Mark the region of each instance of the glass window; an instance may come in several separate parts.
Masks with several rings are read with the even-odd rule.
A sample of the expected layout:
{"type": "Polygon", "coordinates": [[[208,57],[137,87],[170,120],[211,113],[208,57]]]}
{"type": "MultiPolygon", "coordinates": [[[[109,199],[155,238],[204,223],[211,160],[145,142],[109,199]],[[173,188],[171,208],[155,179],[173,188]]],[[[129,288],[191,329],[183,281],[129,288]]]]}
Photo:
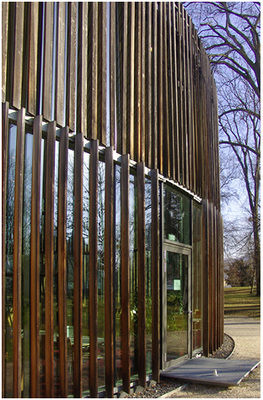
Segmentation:
{"type": "Polygon", "coordinates": [[[150,373],[152,369],[152,292],[151,287],[152,283],[151,270],[151,180],[145,177],[145,235],[146,269],[146,372],[150,373]]]}
{"type": "Polygon", "coordinates": [[[190,198],[189,198],[175,189],[165,184],[164,189],[164,238],[169,240],[191,245],[190,217],[190,198]]]}

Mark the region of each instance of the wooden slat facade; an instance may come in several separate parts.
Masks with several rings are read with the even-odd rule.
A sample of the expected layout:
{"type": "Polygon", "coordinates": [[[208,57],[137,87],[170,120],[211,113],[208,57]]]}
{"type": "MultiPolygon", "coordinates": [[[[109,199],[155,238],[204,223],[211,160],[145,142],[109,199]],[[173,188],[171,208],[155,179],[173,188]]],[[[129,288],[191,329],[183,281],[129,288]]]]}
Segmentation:
{"type": "MultiPolygon", "coordinates": [[[[220,192],[216,89],[208,58],[182,3],[63,3],[3,3],[2,44],[2,145],[2,178],[3,182],[2,233],[2,310],[5,317],[7,258],[5,250],[7,214],[8,157],[10,124],[17,125],[17,139],[15,193],[15,214],[12,289],[14,335],[12,368],[13,384],[11,396],[23,396],[23,379],[21,321],[23,306],[21,284],[23,273],[21,259],[23,212],[22,204],[25,132],[32,137],[32,169],[30,263],[30,375],[30,397],[65,397],[69,395],[97,397],[104,386],[106,397],[114,397],[118,378],[123,390],[129,393],[134,374],[138,374],[139,384],[144,387],[149,376],[158,381],[162,367],[161,288],[163,225],[159,185],[166,180],[202,206],[203,351],[207,356],[223,343],[223,225],[220,209],[220,192]],[[150,257],[146,251],[146,177],[151,180],[151,244],[150,257]],[[138,274],[133,282],[138,300],[138,327],[135,333],[130,297],[131,273],[138,274]],[[151,334],[146,331],[146,280],[150,278],[151,307],[151,334]],[[74,206],[72,210],[72,232],[67,221],[71,207],[68,198],[68,185],[74,186],[74,206]],[[136,238],[133,250],[129,215],[133,206],[135,215],[136,238]],[[99,187],[100,162],[105,164],[105,190],[99,187]],[[84,152],[89,153],[88,184],[85,188],[84,152]],[[119,351],[116,342],[117,311],[120,319],[121,341],[119,351]],[[69,284],[70,245],[73,257],[73,288],[69,284]],[[44,315],[40,297],[44,268],[44,315]],[[83,271],[84,251],[87,262],[88,286],[83,271]],[[72,299],[73,327],[69,325],[68,312],[72,299]],[[131,175],[135,177],[134,197],[131,201],[131,175]],[[74,151],[74,165],[70,171],[69,152],[74,151]],[[87,293],[88,316],[83,305],[83,293],[87,293]],[[148,342],[150,335],[152,340],[150,368],[148,342]],[[137,266],[130,265],[131,247],[137,266]],[[44,334],[44,357],[39,351],[44,334]],[[116,167],[120,168],[120,182],[116,181],[116,167]],[[90,203],[83,205],[84,189],[90,203]],[[116,201],[117,189],[120,190],[120,205],[116,201]],[[120,227],[119,238],[116,229],[117,223],[120,227]],[[104,228],[98,230],[100,220],[104,228]],[[104,319],[102,327],[98,315],[104,319]],[[102,251],[99,241],[103,238],[102,251]],[[103,203],[103,211],[97,208],[103,203]],[[84,224],[88,232],[85,238],[84,224]],[[85,317],[88,325],[82,324],[85,317]]],[[[7,361],[3,359],[3,396],[9,396],[6,371],[7,361]]],[[[6,317],[2,320],[2,331],[6,332],[6,317]]],[[[5,341],[3,337],[2,349],[5,355],[5,341]]]]}

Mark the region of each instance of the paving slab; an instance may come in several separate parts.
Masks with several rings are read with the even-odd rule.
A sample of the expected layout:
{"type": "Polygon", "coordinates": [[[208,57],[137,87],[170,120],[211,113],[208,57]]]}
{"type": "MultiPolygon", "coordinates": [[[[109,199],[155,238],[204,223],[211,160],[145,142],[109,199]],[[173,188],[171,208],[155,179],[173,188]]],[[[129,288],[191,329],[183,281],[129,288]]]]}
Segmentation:
{"type": "Polygon", "coordinates": [[[201,357],[193,359],[186,360],[181,363],[169,368],[161,373],[161,378],[173,378],[181,380],[209,385],[215,385],[228,387],[231,386],[237,386],[252,370],[258,366],[260,362],[257,360],[233,360],[217,359],[201,357]]]}

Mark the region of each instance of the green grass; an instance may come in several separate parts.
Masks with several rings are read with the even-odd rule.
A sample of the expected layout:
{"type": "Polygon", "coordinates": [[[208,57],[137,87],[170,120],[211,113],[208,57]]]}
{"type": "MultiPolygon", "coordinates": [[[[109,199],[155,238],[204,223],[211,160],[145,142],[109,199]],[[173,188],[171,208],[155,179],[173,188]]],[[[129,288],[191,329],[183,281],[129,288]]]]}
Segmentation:
{"type": "Polygon", "coordinates": [[[250,292],[250,287],[235,287],[231,288],[224,288],[224,311],[225,317],[245,317],[260,318],[260,297],[257,297],[254,289],[252,295],[250,292]]]}

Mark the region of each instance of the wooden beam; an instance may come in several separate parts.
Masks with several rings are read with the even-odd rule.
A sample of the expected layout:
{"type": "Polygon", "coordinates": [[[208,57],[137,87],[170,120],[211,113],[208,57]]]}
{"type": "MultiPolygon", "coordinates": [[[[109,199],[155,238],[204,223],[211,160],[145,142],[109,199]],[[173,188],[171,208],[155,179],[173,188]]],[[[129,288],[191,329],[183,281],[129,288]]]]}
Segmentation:
{"type": "Polygon", "coordinates": [[[146,280],[145,273],[146,273],[145,266],[145,165],[143,161],[142,163],[137,163],[137,207],[138,229],[138,364],[139,386],[146,387],[146,288],[145,284],[146,280]]]}
{"type": "Polygon", "coordinates": [[[91,140],[90,157],[90,182],[89,186],[90,192],[90,210],[89,243],[89,321],[90,343],[90,397],[97,397],[98,393],[98,367],[97,363],[98,345],[97,334],[98,329],[97,324],[98,324],[97,317],[97,299],[98,295],[97,270],[97,222],[98,200],[98,165],[99,161],[98,154],[98,141],[91,140]]]}
{"type": "Polygon", "coordinates": [[[83,254],[82,225],[83,203],[83,141],[84,143],[83,133],[76,133],[75,140],[74,167],[74,369],[73,373],[74,385],[74,397],[82,397],[82,294],[82,274],[83,254]]]}
{"type": "Polygon", "coordinates": [[[122,339],[121,343],[122,349],[122,370],[123,390],[128,393],[130,392],[130,303],[129,305],[130,297],[129,261],[129,155],[123,155],[121,163],[121,307],[122,311],[121,318],[121,325],[122,339]]]}
{"type": "Polygon", "coordinates": [[[30,298],[31,302],[30,313],[31,350],[31,374],[30,381],[31,385],[30,396],[34,398],[39,397],[40,387],[40,363],[39,340],[39,328],[40,322],[39,313],[40,286],[39,279],[40,257],[40,205],[41,165],[41,150],[42,128],[42,116],[38,116],[34,119],[33,128],[33,150],[32,173],[32,189],[31,212],[31,253],[30,276],[30,298]]]}
{"type": "Polygon", "coordinates": [[[105,149],[105,282],[105,357],[105,376],[106,396],[111,398],[113,397],[114,379],[114,318],[113,303],[114,299],[113,292],[114,283],[113,268],[114,253],[113,249],[114,227],[113,202],[114,200],[114,173],[113,150],[112,146],[105,149]]]}
{"type": "Polygon", "coordinates": [[[68,397],[67,374],[67,334],[66,330],[67,322],[67,310],[66,312],[67,302],[66,284],[67,278],[67,255],[66,232],[67,210],[67,191],[68,169],[68,164],[69,128],[67,126],[61,130],[61,134],[59,146],[59,167],[58,190],[58,312],[59,334],[59,355],[60,361],[59,365],[60,387],[60,393],[63,398],[68,397]]]}

